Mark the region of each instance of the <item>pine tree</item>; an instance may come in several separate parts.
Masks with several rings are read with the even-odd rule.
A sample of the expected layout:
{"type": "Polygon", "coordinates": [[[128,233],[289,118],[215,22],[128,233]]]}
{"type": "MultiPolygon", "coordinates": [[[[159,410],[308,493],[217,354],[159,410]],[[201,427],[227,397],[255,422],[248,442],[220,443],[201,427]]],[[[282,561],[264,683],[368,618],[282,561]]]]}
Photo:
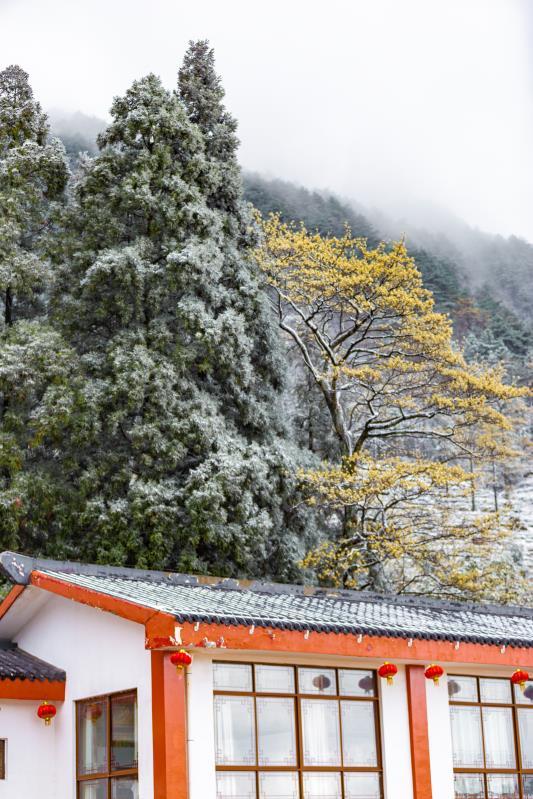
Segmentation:
{"type": "Polygon", "coordinates": [[[84,164],[64,225],[61,277],[56,296],[56,315],[78,353],[86,376],[84,416],[70,445],[75,465],[70,478],[80,489],[80,506],[74,509],[71,522],[79,537],[79,555],[98,560],[230,574],[248,573],[293,577],[301,520],[291,508],[290,456],[276,412],[280,404],[281,362],[271,345],[274,338],[256,273],[248,261],[250,226],[240,199],[238,169],[223,141],[232,128],[216,130],[214,150],[207,117],[197,117],[176,94],[168,93],[154,75],[135,82],[124,97],[114,100],[110,127],[99,137],[99,155],[84,164]]]}
{"type": "Polygon", "coordinates": [[[46,513],[49,538],[54,524],[50,512],[57,487],[53,475],[57,468],[56,447],[72,401],[71,392],[75,361],[59,335],[47,324],[46,315],[51,276],[46,250],[46,243],[57,203],[62,197],[69,176],[64,149],[58,140],[49,141],[46,117],[34,98],[27,74],[19,66],[11,66],[0,73],[0,291],[3,301],[3,311],[0,323],[0,531],[2,545],[37,551],[41,546],[42,512],[46,513]]]}
{"type": "Polygon", "coordinates": [[[68,172],[63,145],[56,139],[47,142],[48,129],[45,116],[35,100],[25,72],[19,66],[11,66],[0,73],[0,288],[4,303],[3,324],[9,328],[16,319],[34,315],[36,301],[45,289],[48,276],[46,260],[41,257],[43,239],[50,222],[51,203],[62,195],[67,181],[68,172]]]}

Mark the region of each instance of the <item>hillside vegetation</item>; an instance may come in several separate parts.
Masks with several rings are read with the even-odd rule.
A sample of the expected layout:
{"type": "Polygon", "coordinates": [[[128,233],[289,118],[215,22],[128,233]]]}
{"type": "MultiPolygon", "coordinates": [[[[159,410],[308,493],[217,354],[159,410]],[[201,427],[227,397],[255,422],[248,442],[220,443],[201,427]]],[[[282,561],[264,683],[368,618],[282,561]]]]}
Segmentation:
{"type": "Polygon", "coordinates": [[[397,230],[394,223],[330,195],[240,172],[236,121],[224,105],[224,92],[208,42],[191,42],[172,89],[149,73],[113,101],[108,125],[93,119],[54,117],[55,138],[24,71],[13,65],[0,73],[0,291],[3,303],[0,332],[0,537],[2,546],[37,555],[287,581],[307,580],[381,591],[503,601],[528,601],[524,557],[515,544],[522,524],[508,496],[527,472],[529,320],[528,307],[530,244],[488,236],[461,226],[445,235],[413,229],[397,230]]]}

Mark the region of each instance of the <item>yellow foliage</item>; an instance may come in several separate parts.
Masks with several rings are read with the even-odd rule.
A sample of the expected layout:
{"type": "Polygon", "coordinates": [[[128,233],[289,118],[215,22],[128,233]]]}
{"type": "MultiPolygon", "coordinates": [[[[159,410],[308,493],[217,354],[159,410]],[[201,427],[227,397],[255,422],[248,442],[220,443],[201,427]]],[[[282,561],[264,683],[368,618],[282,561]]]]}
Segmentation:
{"type": "Polygon", "coordinates": [[[504,458],[513,451],[506,438],[514,427],[509,408],[528,391],[505,384],[501,369],[479,369],[469,365],[453,343],[450,318],[435,311],[432,294],[423,287],[422,277],[402,240],[369,248],[365,240],[352,237],[348,228],[341,237],[324,237],[299,226],[282,223],[277,215],[259,221],[264,235],[255,255],[270,287],[272,303],[281,327],[301,356],[301,362],[322,394],[341,453],[341,462],[299,474],[308,502],[342,518],[338,540],[323,544],[306,557],[305,565],[316,569],[322,580],[344,584],[379,586],[382,573],[400,590],[407,585],[439,586],[444,591],[475,596],[492,589],[502,598],[509,585],[505,562],[490,557],[491,547],[505,535],[505,527],[494,517],[458,522],[450,508],[449,495],[456,497],[472,491],[472,464],[483,458],[504,458]]]}

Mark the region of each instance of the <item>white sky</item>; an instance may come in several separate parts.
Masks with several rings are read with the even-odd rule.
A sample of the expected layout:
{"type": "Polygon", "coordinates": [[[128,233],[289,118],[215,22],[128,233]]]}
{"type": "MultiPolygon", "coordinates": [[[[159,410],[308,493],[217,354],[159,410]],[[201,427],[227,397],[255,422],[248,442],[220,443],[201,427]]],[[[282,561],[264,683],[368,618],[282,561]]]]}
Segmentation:
{"type": "Polygon", "coordinates": [[[533,0],[262,0],[91,0],[0,0],[0,67],[17,62],[30,73],[33,89],[45,108],[59,108],[106,116],[113,96],[122,93],[134,79],[153,70],[171,87],[175,85],[176,71],[190,38],[209,38],[216,51],[218,71],[223,75],[229,109],[239,118],[242,164],[248,168],[320,188],[329,188],[369,204],[406,216],[413,207],[443,206],[474,225],[493,232],[521,234],[533,242],[533,59],[526,46],[533,41],[533,0]]]}

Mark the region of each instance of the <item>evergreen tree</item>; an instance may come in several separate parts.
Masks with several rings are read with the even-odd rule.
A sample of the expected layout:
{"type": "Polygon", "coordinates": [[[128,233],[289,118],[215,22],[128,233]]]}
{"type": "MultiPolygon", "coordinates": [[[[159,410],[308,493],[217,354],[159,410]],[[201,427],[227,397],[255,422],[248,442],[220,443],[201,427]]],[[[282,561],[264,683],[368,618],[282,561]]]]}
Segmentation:
{"type": "Polygon", "coordinates": [[[59,335],[47,324],[46,315],[51,276],[45,250],[56,203],[61,199],[68,177],[64,148],[58,140],[48,141],[46,118],[33,96],[27,75],[19,66],[11,66],[0,73],[0,291],[3,301],[3,311],[0,323],[0,532],[3,546],[18,547],[28,551],[38,551],[43,544],[40,531],[43,527],[42,513],[46,513],[49,538],[54,528],[52,507],[57,493],[55,474],[58,467],[56,447],[71,404],[75,361],[59,335]]]}
{"type": "Polygon", "coordinates": [[[11,66],[0,73],[0,291],[3,297],[4,311],[2,315],[4,325],[9,328],[16,319],[35,315],[35,302],[45,290],[48,277],[47,262],[41,257],[44,236],[50,223],[51,203],[62,195],[67,181],[68,172],[63,145],[55,138],[48,143],[46,118],[35,100],[25,72],[19,66],[11,66]]]}
{"type": "Polygon", "coordinates": [[[81,505],[73,510],[71,524],[79,534],[79,556],[98,560],[230,574],[271,575],[293,579],[302,521],[292,508],[291,457],[279,418],[281,369],[257,276],[249,261],[250,233],[240,196],[240,178],[235,159],[234,123],[221,110],[221,89],[208,70],[196,72],[199,62],[189,53],[188,101],[166,91],[153,74],[134,83],[124,97],[113,101],[111,126],[99,137],[99,155],[84,164],[64,226],[61,277],[56,297],[56,313],[78,353],[85,375],[85,414],[71,442],[74,466],[70,478],[79,488],[81,505]],[[213,128],[204,100],[218,119],[213,128]]]}

